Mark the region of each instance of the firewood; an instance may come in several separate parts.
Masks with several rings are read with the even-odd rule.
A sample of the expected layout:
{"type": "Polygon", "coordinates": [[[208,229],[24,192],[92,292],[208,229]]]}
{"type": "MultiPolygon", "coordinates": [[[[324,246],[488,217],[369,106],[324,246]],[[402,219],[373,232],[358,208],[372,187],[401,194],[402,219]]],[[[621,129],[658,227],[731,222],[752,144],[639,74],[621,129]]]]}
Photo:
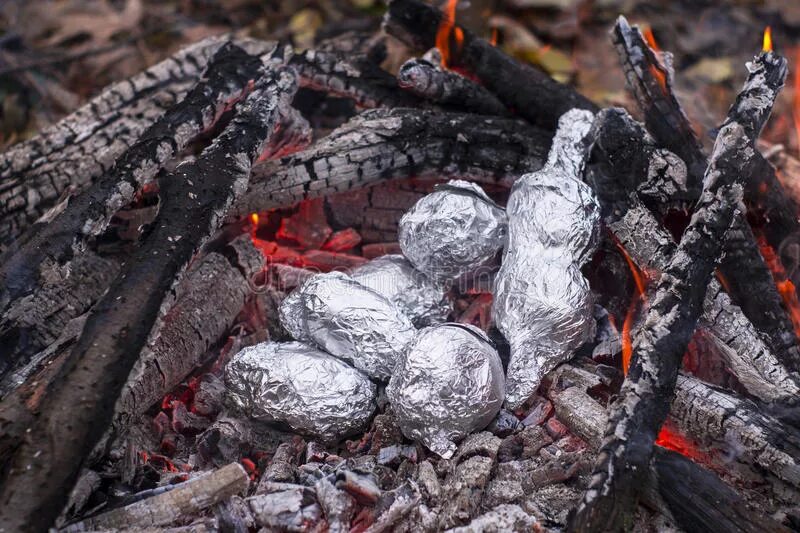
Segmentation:
{"type": "Polygon", "coordinates": [[[232,209],[231,214],[240,216],[336,192],[350,190],[383,180],[402,178],[440,178],[455,177],[483,182],[499,182],[508,185],[522,173],[540,168],[551,142],[544,132],[517,120],[458,113],[441,113],[424,110],[402,108],[370,110],[360,114],[306,150],[277,162],[269,162],[255,166],[250,188],[241,201],[232,209]]]}
{"type": "MultiPolygon", "coordinates": [[[[223,38],[209,38],[190,46],[139,74],[110,86],[82,107],[57,123],[43,130],[35,137],[14,146],[0,155],[0,250],[4,249],[19,236],[23,230],[57,204],[62,196],[71,190],[80,190],[111,168],[116,159],[154,122],[168,109],[181,100],[200,78],[210,58],[227,40],[223,38]]],[[[274,44],[255,41],[236,41],[254,54],[267,52],[274,44]]]]}
{"type": "Polygon", "coordinates": [[[135,502],[129,505],[109,511],[63,528],[65,532],[75,532],[112,529],[142,528],[169,525],[182,516],[190,516],[247,491],[250,481],[248,475],[239,463],[232,463],[217,470],[211,471],[174,486],[165,492],[135,502]]]}
{"type": "MultiPolygon", "coordinates": [[[[767,347],[752,324],[723,289],[717,279],[713,278],[708,283],[703,304],[703,315],[700,319],[700,325],[706,328],[730,348],[722,354],[728,356],[727,362],[732,372],[752,395],[768,402],[790,401],[800,393],[800,384],[796,375],[787,371],[777,354],[767,347]]],[[[624,216],[608,224],[611,230],[637,265],[647,270],[664,271],[675,251],[676,246],[672,237],[658,222],[649,210],[641,205],[633,205],[624,216]]]]}
{"type": "Polygon", "coordinates": [[[635,340],[632,362],[618,399],[611,408],[606,435],[590,485],[571,522],[571,530],[584,531],[614,530],[624,526],[638,499],[636,489],[645,473],[657,433],[666,418],[683,354],[702,310],[702,299],[721,249],[723,238],[741,204],[741,179],[750,171],[755,148],[754,143],[771,110],[772,104],[783,84],[787,71],[785,60],[773,53],[763,53],[755,60],[747,80],[719,133],[704,178],[703,191],[690,223],[668,265],[661,275],[643,328],[635,340]]]}
{"type": "Polygon", "coordinates": [[[241,236],[222,251],[208,254],[198,264],[193,265],[177,288],[177,298],[160,323],[159,329],[151,333],[149,341],[132,370],[116,406],[115,426],[122,431],[136,415],[140,415],[159,401],[191,372],[202,365],[210,347],[226,334],[243,307],[252,290],[251,278],[263,268],[263,256],[253,245],[249,236],[241,236]]]}
{"type": "MultiPolygon", "coordinates": [[[[555,81],[543,72],[512,58],[485,40],[477,37],[471,32],[454,24],[454,29],[463,35],[463,41],[456,46],[451,46],[450,65],[464,67],[479,78],[482,84],[493,93],[509,108],[513,109],[531,123],[555,131],[560,115],[571,109],[578,108],[598,111],[598,107],[571,87],[555,81]]],[[[418,0],[392,0],[384,19],[384,29],[390,34],[416,49],[428,50],[436,45],[436,37],[444,16],[441,11],[418,0]]]]}
{"type": "MultiPolygon", "coordinates": [[[[665,53],[661,55],[663,62],[647,44],[636,26],[630,27],[624,17],[619,17],[612,32],[613,40],[621,60],[627,81],[645,118],[645,124],[658,142],[685,160],[688,169],[687,200],[695,201],[707,160],[686,115],[672,90],[673,74],[665,53]]],[[[791,370],[800,371],[800,349],[790,321],[783,307],[772,276],[761,255],[744,213],[737,213],[732,226],[726,236],[723,256],[719,266],[733,298],[758,330],[764,334],[767,344],[776,354],[780,354],[791,370]]],[[[743,178],[746,189],[757,190],[763,181],[763,171],[743,178]]],[[[760,192],[758,198],[744,196],[753,204],[770,203],[770,198],[762,199],[760,192]]],[[[778,182],[777,188],[769,193],[783,198],[788,196],[778,182]]]]}
{"type": "Polygon", "coordinates": [[[122,154],[113,167],[67,204],[61,212],[29,228],[31,236],[24,239],[24,244],[4,257],[0,269],[0,309],[4,309],[12,302],[32,292],[41,283],[42,271],[64,267],[73,251],[83,249],[86,238],[99,234],[106,228],[112,216],[133,199],[135,193],[151,180],[167,160],[184,147],[199,133],[210,127],[231,101],[243,93],[249,80],[256,76],[261,62],[231,43],[226,43],[215,53],[203,78],[180,102],[168,109],[166,113],[146,130],[131,147],[122,154]]]}
{"type": "Polygon", "coordinates": [[[441,105],[450,106],[466,111],[481,114],[501,116],[511,116],[509,110],[489,90],[475,82],[455,72],[442,68],[440,64],[433,61],[440,58],[439,54],[432,54],[428,52],[426,56],[431,55],[430,60],[423,58],[411,59],[402,65],[398,74],[398,82],[401,87],[424,99],[441,105]]]}
{"type": "MultiPolygon", "coordinates": [[[[656,446],[649,468],[645,485],[640,487],[647,503],[668,512],[686,531],[741,531],[756,532],[765,530],[776,531],[787,531],[784,527],[766,516],[756,511],[734,490],[713,473],[679,454],[656,446]]],[[[601,381],[587,369],[566,364],[551,372],[551,385],[548,390],[548,396],[553,402],[558,418],[574,432],[595,447],[600,447],[607,422],[606,411],[600,403],[590,396],[588,389],[601,385],[601,381]]],[[[699,380],[681,375],[673,404],[690,404],[695,396],[689,392],[695,385],[700,389],[705,386],[699,380]]],[[[716,406],[724,410],[723,401],[716,406]]],[[[715,436],[719,436],[720,430],[714,429],[715,436]]]]}
{"type": "Polygon", "coordinates": [[[297,72],[301,87],[327,93],[336,96],[353,99],[358,106],[367,108],[382,107],[408,107],[418,105],[420,100],[413,95],[400,89],[396,78],[391,74],[381,69],[379,65],[364,57],[353,60],[352,56],[335,52],[316,50],[308,50],[292,57],[289,63],[297,72]]]}
{"type": "Polygon", "coordinates": [[[12,460],[1,489],[0,519],[11,529],[34,530],[48,527],[56,517],[84,459],[99,439],[113,416],[113,406],[156,320],[169,304],[169,292],[195,252],[218,226],[230,205],[246,190],[250,168],[273,131],[280,115],[279,109],[288,105],[296,89],[296,79],[283,67],[265,67],[254,88],[224,131],[196,160],[184,164],[160,181],[161,206],[151,232],[91,315],[63,373],[43,400],[42,413],[12,460]]]}

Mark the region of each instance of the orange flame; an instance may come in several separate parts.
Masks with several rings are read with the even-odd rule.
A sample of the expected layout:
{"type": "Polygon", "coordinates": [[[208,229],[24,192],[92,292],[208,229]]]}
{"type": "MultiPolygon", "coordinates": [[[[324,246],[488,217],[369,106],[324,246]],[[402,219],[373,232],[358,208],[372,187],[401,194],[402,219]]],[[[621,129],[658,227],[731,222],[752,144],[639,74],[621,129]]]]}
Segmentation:
{"type": "Polygon", "coordinates": [[[643,31],[643,35],[646,42],[650,48],[657,52],[662,52],[656,41],[651,27],[647,26],[643,31]]]}
{"type": "MultiPolygon", "coordinates": [[[[654,65],[649,65],[650,74],[654,77],[664,93],[667,93],[667,80],[665,71],[658,66],[654,65]]],[[[646,27],[642,33],[645,41],[651,50],[656,54],[656,58],[660,60],[658,54],[660,54],[661,50],[656,41],[653,33],[651,27],[646,27]]]]}
{"type": "Polygon", "coordinates": [[[646,285],[644,277],[627,252],[624,247],[619,241],[615,239],[615,243],[625,259],[633,277],[636,289],[633,295],[624,320],[622,330],[622,358],[623,372],[627,374],[633,353],[631,333],[632,328],[639,302],[646,302],[646,285]]]}
{"type": "Polygon", "coordinates": [[[490,40],[489,41],[492,46],[496,46],[498,41],[498,31],[496,27],[492,28],[490,40]]]}
{"type": "Polygon", "coordinates": [[[437,32],[435,44],[441,53],[442,59],[442,66],[446,68],[451,62],[452,56],[450,48],[450,39],[452,34],[456,42],[457,48],[459,50],[463,42],[463,32],[460,27],[455,26],[456,8],[458,0],[448,0],[437,32]]]}
{"type": "Polygon", "coordinates": [[[767,26],[764,31],[763,37],[762,52],[769,52],[773,51],[773,47],[771,27],[767,26]]]}
{"type": "Polygon", "coordinates": [[[800,339],[800,304],[794,283],[790,280],[776,252],[769,244],[763,234],[757,235],[757,240],[760,250],[765,262],[772,273],[777,289],[789,314],[789,317],[793,325],[796,334],[800,339]]]}
{"type": "Polygon", "coordinates": [[[257,227],[259,224],[259,214],[257,213],[253,213],[251,214],[250,215],[250,220],[252,224],[252,225],[257,227]]]}

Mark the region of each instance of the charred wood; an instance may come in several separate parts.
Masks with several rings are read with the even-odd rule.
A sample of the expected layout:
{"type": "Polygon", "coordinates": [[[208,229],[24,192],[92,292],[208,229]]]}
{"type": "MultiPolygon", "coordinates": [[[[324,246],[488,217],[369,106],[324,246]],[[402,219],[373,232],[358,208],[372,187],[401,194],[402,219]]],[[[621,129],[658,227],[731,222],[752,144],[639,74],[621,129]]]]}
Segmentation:
{"type": "Polygon", "coordinates": [[[161,207],[151,232],[91,315],[62,375],[48,393],[42,405],[42,413],[13,458],[1,489],[0,517],[9,528],[23,530],[38,530],[49,526],[57,515],[84,459],[101,437],[112,417],[116,400],[156,321],[169,304],[169,293],[194,253],[218,226],[230,205],[246,190],[250,168],[275,128],[282,107],[287,106],[296,89],[295,78],[283,68],[265,66],[254,88],[224,131],[196,160],[181,165],[174,174],[161,180],[161,207]]]}
{"type": "Polygon", "coordinates": [[[308,50],[290,58],[289,64],[296,70],[301,87],[330,94],[335,96],[353,99],[358,106],[366,108],[383,107],[405,107],[419,105],[419,99],[399,87],[397,79],[391,74],[381,69],[379,65],[366,56],[353,58],[341,53],[319,50],[308,50]]]}
{"type": "Polygon", "coordinates": [[[441,57],[436,48],[436,53],[427,52],[426,57],[412,59],[403,64],[398,73],[398,82],[401,87],[418,96],[434,103],[452,107],[479,114],[502,116],[510,116],[511,114],[504,104],[486,88],[459,74],[441,67],[441,57]]]}
{"type": "Polygon", "coordinates": [[[754,140],[768,117],[772,104],[786,77],[786,61],[773,53],[764,53],[756,59],[744,87],[719,133],[704,179],[703,194],[675,253],[661,276],[644,325],[634,342],[632,362],[619,397],[611,407],[606,435],[590,485],[571,522],[571,529],[581,531],[615,530],[627,523],[638,499],[636,489],[645,473],[657,434],[667,416],[683,354],[702,311],[703,287],[707,286],[721,251],[721,244],[737,210],[741,207],[741,179],[750,172],[755,151],[754,140]]]}
{"type": "Polygon", "coordinates": [[[440,178],[454,177],[487,183],[499,182],[509,185],[521,174],[540,168],[552,141],[546,133],[517,120],[458,113],[439,113],[422,110],[400,108],[365,111],[308,149],[283,160],[261,164],[255,167],[250,188],[230,214],[240,216],[333,193],[346,191],[384,180],[403,178],[440,178]]]}
{"type": "MultiPolygon", "coordinates": [[[[0,249],[5,249],[24,229],[57,203],[63,195],[73,190],[79,190],[111,168],[117,158],[154,122],[168,109],[183,98],[199,79],[209,60],[226,39],[210,38],[194,44],[137,75],[112,85],[79,109],[31,139],[14,146],[0,156],[0,249]]],[[[238,42],[255,55],[269,50],[273,45],[255,41],[238,42]]]]}
{"type": "Polygon", "coordinates": [[[30,227],[31,237],[24,239],[23,246],[4,257],[0,269],[0,309],[4,309],[11,302],[33,291],[40,282],[40,265],[54,265],[58,267],[67,262],[74,249],[80,250],[84,245],[84,240],[103,231],[116,211],[128,204],[138,190],[155,176],[167,160],[183,148],[200,132],[210,127],[226,106],[245,91],[248,82],[257,75],[261,62],[232,43],[226,43],[215,53],[203,78],[181,101],[168,109],[164,115],[142,133],[135,143],[121,155],[112,168],[93,182],[89,188],[70,200],[60,213],[30,227]]]}
{"type": "MultiPolygon", "coordinates": [[[[493,93],[507,106],[532,123],[550,130],[555,130],[560,116],[571,109],[578,108],[598,111],[598,107],[571,87],[557,82],[541,71],[519,62],[469,31],[454,24],[454,29],[463,34],[463,42],[458,46],[451,46],[451,65],[464,67],[478,77],[482,84],[493,93]]],[[[436,37],[444,16],[441,11],[418,0],[391,0],[383,25],[387,32],[416,49],[428,50],[436,45],[436,37]]]]}
{"type": "Polygon", "coordinates": [[[160,400],[194,370],[204,363],[209,349],[224,336],[245,304],[253,289],[252,278],[263,268],[263,256],[253,245],[249,236],[241,236],[222,251],[208,254],[187,272],[185,278],[176,289],[178,297],[160,322],[160,329],[150,334],[150,340],[133,368],[116,406],[115,425],[119,431],[128,426],[134,417],[142,414],[160,400]]]}
{"type": "MultiPolygon", "coordinates": [[[[739,307],[733,303],[718,281],[712,277],[707,286],[700,325],[715,335],[728,349],[722,351],[732,372],[752,395],[767,402],[792,401],[800,391],[797,376],[787,371],[778,358],[765,344],[751,322],[744,315],[739,307]]],[[[609,224],[610,229],[638,265],[644,269],[662,271],[667,267],[676,250],[676,246],[671,236],[658,222],[648,209],[641,205],[634,204],[623,217],[609,224]]]]}
{"type": "MultiPolygon", "coordinates": [[[[679,454],[656,446],[649,466],[646,485],[642,487],[644,503],[669,513],[684,530],[692,532],[733,531],[759,532],[767,529],[771,531],[787,531],[785,527],[755,510],[734,490],[713,473],[679,454]]],[[[574,432],[596,448],[601,445],[607,421],[606,409],[588,393],[589,389],[600,386],[602,381],[586,369],[569,365],[563,365],[551,373],[552,382],[547,395],[553,402],[558,418],[574,432]]],[[[674,402],[692,402],[692,394],[686,394],[681,375],[674,402]]],[[[686,376],[686,383],[703,383],[686,376]]]]}
{"type": "Polygon", "coordinates": [[[245,469],[239,463],[232,463],[217,470],[206,473],[184,482],[173,486],[166,491],[156,495],[84,520],[66,527],[61,531],[74,532],[115,529],[144,528],[168,525],[183,516],[190,516],[247,491],[250,481],[245,469]]]}
{"type": "MultiPolygon", "coordinates": [[[[690,201],[699,194],[698,189],[707,160],[688,120],[672,90],[673,73],[670,54],[652,51],[637,27],[630,27],[624,17],[619,17],[612,34],[628,83],[644,115],[646,126],[658,142],[682,158],[687,163],[690,201]]],[[[757,329],[764,334],[769,347],[783,359],[792,370],[800,371],[800,349],[790,321],[784,309],[771,274],[760,253],[744,213],[737,213],[726,237],[724,252],[719,268],[726,279],[732,296],[757,329]]],[[[762,182],[762,172],[744,177],[743,184],[754,190],[762,182]]],[[[731,111],[739,114],[741,120],[750,120],[748,109],[731,111]]],[[[751,126],[748,132],[754,142],[759,130],[751,126]]],[[[778,183],[779,189],[771,193],[784,197],[785,193],[778,183]]]]}

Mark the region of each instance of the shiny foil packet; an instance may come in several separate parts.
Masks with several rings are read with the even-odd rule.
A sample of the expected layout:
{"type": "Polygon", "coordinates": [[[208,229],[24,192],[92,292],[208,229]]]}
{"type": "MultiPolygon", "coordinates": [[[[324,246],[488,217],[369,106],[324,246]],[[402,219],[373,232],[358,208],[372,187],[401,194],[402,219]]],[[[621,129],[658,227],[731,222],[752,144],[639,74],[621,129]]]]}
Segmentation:
{"type": "Polygon", "coordinates": [[[234,356],[225,368],[226,395],[229,402],[237,410],[256,420],[284,423],[296,431],[327,442],[333,442],[364,429],[376,408],[376,387],[367,376],[344,362],[309,345],[298,342],[280,343],[266,342],[243,349],[234,356]]]}
{"type": "Polygon", "coordinates": [[[331,354],[347,361],[373,378],[388,381],[398,360],[417,333],[409,318],[384,296],[362,285],[347,275],[339,272],[314,275],[298,289],[298,296],[285,299],[281,306],[280,314],[284,323],[300,330],[305,337],[331,354]]]}
{"type": "Polygon", "coordinates": [[[456,443],[470,433],[481,430],[491,422],[500,410],[505,396],[504,372],[497,350],[485,334],[475,326],[450,323],[421,329],[398,366],[386,390],[399,426],[406,437],[420,441],[434,452],[449,459],[456,450],[456,443]]]}
{"type": "Polygon", "coordinates": [[[594,117],[591,112],[574,109],[562,115],[546,166],[539,171],[524,175],[514,184],[508,204],[509,235],[500,270],[495,278],[493,313],[495,322],[510,344],[511,358],[507,372],[507,406],[512,409],[520,407],[535,391],[544,375],[561,362],[570,359],[577,348],[593,335],[593,299],[588,283],[579,269],[592,256],[599,240],[600,209],[593,191],[581,179],[588,151],[589,133],[594,117]]]}
{"type": "Polygon", "coordinates": [[[475,271],[493,260],[505,243],[507,231],[507,219],[504,210],[492,201],[479,186],[465,181],[452,180],[419,200],[399,221],[398,238],[402,252],[415,268],[438,282],[450,283],[464,275],[475,271]]]}
{"type": "Polygon", "coordinates": [[[387,298],[409,317],[415,327],[424,327],[444,322],[452,311],[452,303],[445,293],[445,288],[414,268],[409,261],[400,255],[386,255],[374,259],[351,272],[351,278],[387,298]]]}

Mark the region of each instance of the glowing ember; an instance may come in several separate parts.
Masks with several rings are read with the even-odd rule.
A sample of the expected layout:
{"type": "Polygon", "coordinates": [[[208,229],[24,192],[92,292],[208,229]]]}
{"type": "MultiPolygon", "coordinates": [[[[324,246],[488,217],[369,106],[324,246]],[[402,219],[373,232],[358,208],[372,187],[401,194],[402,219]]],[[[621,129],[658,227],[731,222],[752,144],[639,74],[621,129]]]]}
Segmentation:
{"type": "Polygon", "coordinates": [[[800,338],[800,304],[794,283],[789,279],[785,269],[775,251],[769,244],[763,234],[759,234],[757,239],[760,250],[765,262],[772,273],[777,289],[783,301],[793,325],[796,335],[800,338]]]}
{"type": "Polygon", "coordinates": [[[773,47],[771,27],[767,26],[764,31],[763,37],[762,52],[769,52],[773,51],[773,47]]]}
{"type": "Polygon", "coordinates": [[[662,447],[679,453],[691,459],[703,462],[707,462],[707,454],[703,453],[696,445],[696,444],[677,430],[668,420],[662,427],[655,444],[662,447]]]}
{"type": "Polygon", "coordinates": [[[447,67],[451,62],[452,56],[450,48],[450,42],[451,34],[454,39],[459,50],[463,40],[463,32],[460,28],[455,26],[455,12],[458,0],[448,0],[443,12],[443,16],[438,29],[435,43],[437,48],[440,50],[442,58],[442,66],[447,67]]]}
{"type": "Polygon", "coordinates": [[[622,328],[622,358],[623,372],[627,374],[632,355],[632,344],[631,331],[638,307],[640,302],[646,302],[646,286],[644,278],[641,272],[630,257],[622,244],[615,239],[615,243],[625,259],[633,277],[636,289],[633,295],[624,320],[622,328]]]}

